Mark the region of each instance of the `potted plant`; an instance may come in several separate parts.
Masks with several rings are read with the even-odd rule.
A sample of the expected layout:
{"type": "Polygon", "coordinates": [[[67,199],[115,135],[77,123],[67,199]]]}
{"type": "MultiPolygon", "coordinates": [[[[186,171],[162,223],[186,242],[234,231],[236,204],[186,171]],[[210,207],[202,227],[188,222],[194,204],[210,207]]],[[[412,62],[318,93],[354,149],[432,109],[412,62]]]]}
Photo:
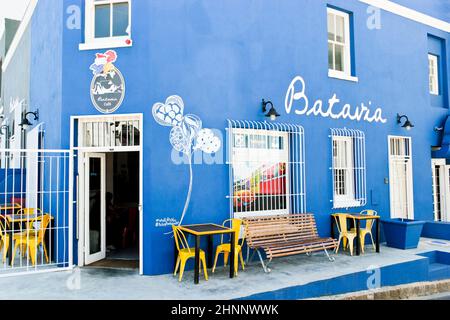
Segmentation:
{"type": "Polygon", "coordinates": [[[417,248],[421,235],[425,221],[419,221],[408,219],[399,218],[401,219],[390,219],[382,220],[385,238],[386,238],[387,246],[404,250],[417,248]]]}

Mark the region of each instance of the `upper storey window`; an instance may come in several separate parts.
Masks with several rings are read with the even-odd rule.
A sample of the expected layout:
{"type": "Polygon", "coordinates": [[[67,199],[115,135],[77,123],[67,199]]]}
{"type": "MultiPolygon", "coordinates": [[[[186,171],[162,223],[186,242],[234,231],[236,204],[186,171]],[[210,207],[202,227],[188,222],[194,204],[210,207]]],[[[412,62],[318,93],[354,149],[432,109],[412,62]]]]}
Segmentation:
{"type": "Polygon", "coordinates": [[[329,76],[332,77],[346,80],[357,81],[357,79],[352,76],[352,57],[351,34],[351,28],[350,23],[351,17],[349,13],[331,8],[327,8],[327,12],[328,16],[327,20],[328,28],[328,58],[329,76]]]}
{"type": "Polygon", "coordinates": [[[86,0],[85,25],[85,43],[80,45],[80,49],[101,49],[119,47],[127,47],[132,45],[131,34],[131,0],[86,0]]]}

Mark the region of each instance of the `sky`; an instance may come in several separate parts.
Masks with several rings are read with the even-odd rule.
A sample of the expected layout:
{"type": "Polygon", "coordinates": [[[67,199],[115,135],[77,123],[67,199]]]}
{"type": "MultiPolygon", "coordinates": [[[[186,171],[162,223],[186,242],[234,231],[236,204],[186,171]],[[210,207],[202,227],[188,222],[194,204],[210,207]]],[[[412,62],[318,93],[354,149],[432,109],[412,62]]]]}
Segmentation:
{"type": "MultiPolygon", "coordinates": [[[[4,17],[19,20],[23,17],[26,8],[29,1],[30,0],[0,0],[0,21],[2,21],[4,17]]],[[[3,23],[0,23],[0,37],[3,32],[3,23]]]]}

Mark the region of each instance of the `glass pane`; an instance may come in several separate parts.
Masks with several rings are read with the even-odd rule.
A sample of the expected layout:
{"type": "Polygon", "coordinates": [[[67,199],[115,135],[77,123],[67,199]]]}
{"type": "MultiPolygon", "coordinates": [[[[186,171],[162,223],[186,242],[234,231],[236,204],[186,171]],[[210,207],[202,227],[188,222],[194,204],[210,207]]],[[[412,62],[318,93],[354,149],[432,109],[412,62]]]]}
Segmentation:
{"type": "Polygon", "coordinates": [[[328,57],[329,69],[334,70],[334,59],[333,44],[329,43],[328,46],[328,57]]]}
{"type": "Polygon", "coordinates": [[[336,41],[343,43],[345,42],[345,21],[343,17],[339,16],[337,16],[336,19],[336,41]]]}
{"type": "Polygon", "coordinates": [[[328,25],[328,40],[330,40],[334,41],[335,39],[335,24],[334,15],[330,13],[328,13],[328,19],[327,17],[328,25]]]}
{"type": "Polygon", "coordinates": [[[335,70],[340,71],[344,71],[344,46],[340,45],[335,45],[335,70]]]}
{"type": "Polygon", "coordinates": [[[101,185],[101,159],[97,158],[90,158],[89,163],[89,237],[90,241],[89,246],[90,250],[90,254],[94,254],[101,251],[101,212],[102,208],[101,204],[102,200],[101,185]]]}
{"type": "Polygon", "coordinates": [[[111,5],[108,4],[104,5],[96,5],[95,8],[95,38],[99,38],[110,37],[110,6],[111,5]]]}
{"type": "Polygon", "coordinates": [[[126,36],[128,35],[127,31],[129,24],[129,6],[127,2],[123,3],[113,4],[113,36],[126,36]]]}

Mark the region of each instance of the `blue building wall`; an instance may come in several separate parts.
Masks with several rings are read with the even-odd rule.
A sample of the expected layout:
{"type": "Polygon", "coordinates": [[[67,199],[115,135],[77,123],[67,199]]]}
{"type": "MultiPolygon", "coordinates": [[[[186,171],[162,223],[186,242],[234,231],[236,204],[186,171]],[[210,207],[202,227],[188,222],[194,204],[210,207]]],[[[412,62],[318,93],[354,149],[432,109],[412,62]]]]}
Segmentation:
{"type": "MultiPolygon", "coordinates": [[[[316,214],[320,235],[329,235],[332,192],[330,128],[348,128],[362,130],[366,133],[368,207],[376,210],[385,218],[390,216],[389,186],[384,179],[389,177],[388,160],[388,135],[412,136],[413,143],[414,201],[416,219],[433,220],[431,162],[431,146],[440,145],[440,136],[432,128],[442,125],[449,109],[432,107],[428,91],[428,33],[449,41],[449,33],[382,11],[380,29],[367,29],[367,6],[359,1],[329,0],[243,1],[237,0],[155,1],[133,1],[132,48],[113,48],[120,56],[115,64],[125,77],[127,92],[124,102],[116,114],[144,113],[144,222],[144,274],[170,273],[173,263],[173,238],[164,234],[169,228],[155,228],[155,219],[169,217],[180,218],[189,181],[188,166],[172,164],[168,129],[159,125],[153,120],[151,109],[154,103],[164,101],[170,95],[177,94],[184,98],[187,113],[199,114],[206,127],[220,129],[225,137],[226,119],[265,121],[260,104],[262,98],[272,100],[282,116],[278,121],[302,125],[306,131],[307,210],[316,214]],[[287,89],[293,78],[299,75],[306,81],[306,93],[311,102],[321,98],[325,102],[336,93],[342,104],[349,103],[354,108],[362,103],[382,108],[387,124],[360,122],[285,114],[284,103],[287,89]],[[357,83],[329,78],[327,51],[327,4],[353,12],[354,33],[355,75],[360,79],[357,83]],[[416,127],[408,133],[396,123],[396,113],[408,115],[416,127]],[[378,205],[372,205],[371,194],[376,198],[378,205]]],[[[62,44],[62,51],[54,53],[41,48],[39,52],[56,58],[55,65],[40,65],[40,77],[56,86],[53,94],[38,99],[39,94],[47,88],[42,82],[32,81],[32,101],[41,101],[41,112],[48,115],[47,138],[46,146],[52,148],[69,148],[70,115],[98,115],[91,102],[89,92],[92,74],[89,68],[99,50],[80,51],[77,46],[84,41],[84,29],[69,29],[65,27],[67,6],[78,5],[84,13],[84,0],[66,0],[50,11],[50,0],[40,0],[34,21],[49,28],[63,29],[62,40],[58,35],[51,36],[50,45],[62,44]],[[55,9],[55,15],[47,13],[55,9]]],[[[191,204],[184,223],[212,222],[219,223],[229,217],[228,190],[228,167],[224,165],[194,165],[194,185],[191,204]]]]}

